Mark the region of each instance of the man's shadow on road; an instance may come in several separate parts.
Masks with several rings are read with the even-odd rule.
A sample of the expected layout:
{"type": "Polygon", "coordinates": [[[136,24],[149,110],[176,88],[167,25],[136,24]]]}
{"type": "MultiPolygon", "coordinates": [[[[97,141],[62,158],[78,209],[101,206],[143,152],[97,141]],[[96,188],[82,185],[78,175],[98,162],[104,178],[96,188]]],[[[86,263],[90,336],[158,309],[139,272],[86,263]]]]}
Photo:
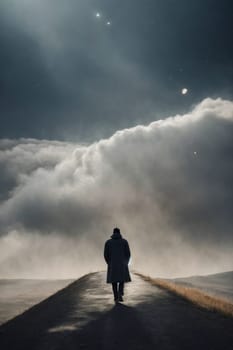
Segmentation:
{"type": "MultiPolygon", "coordinates": [[[[118,303],[110,310],[97,319],[89,323],[79,332],[77,331],[75,335],[75,343],[84,348],[101,349],[116,349],[121,350],[128,349],[154,349],[153,343],[151,338],[141,321],[138,313],[134,308],[118,303]]],[[[79,350],[79,347],[75,348],[79,350]]]]}

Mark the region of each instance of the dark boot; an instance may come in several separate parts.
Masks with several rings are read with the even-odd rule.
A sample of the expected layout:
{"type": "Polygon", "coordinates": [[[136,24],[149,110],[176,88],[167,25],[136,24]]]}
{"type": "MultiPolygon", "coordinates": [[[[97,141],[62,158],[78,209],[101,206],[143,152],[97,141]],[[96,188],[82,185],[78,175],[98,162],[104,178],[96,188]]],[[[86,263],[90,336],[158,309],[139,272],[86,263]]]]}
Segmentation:
{"type": "Polygon", "coordinates": [[[124,301],[122,296],[119,294],[118,299],[119,302],[123,302],[124,301]]]}

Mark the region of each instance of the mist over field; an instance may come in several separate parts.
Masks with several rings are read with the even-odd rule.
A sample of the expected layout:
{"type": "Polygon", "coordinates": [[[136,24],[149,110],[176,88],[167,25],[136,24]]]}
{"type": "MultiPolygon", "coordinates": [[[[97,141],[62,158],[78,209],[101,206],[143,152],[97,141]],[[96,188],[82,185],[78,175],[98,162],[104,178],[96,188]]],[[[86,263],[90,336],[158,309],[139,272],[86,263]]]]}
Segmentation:
{"type": "Polygon", "coordinates": [[[1,139],[0,144],[0,194],[0,278],[64,278],[77,277],[85,273],[105,268],[103,257],[103,247],[105,240],[111,235],[113,227],[119,226],[124,237],[128,239],[132,251],[131,268],[155,276],[172,277],[199,274],[213,273],[232,269],[232,251],[233,155],[232,141],[233,129],[233,101],[207,98],[183,115],[177,115],[145,125],[140,125],[118,131],[109,138],[86,144],[24,138],[18,139],[1,139]]]}

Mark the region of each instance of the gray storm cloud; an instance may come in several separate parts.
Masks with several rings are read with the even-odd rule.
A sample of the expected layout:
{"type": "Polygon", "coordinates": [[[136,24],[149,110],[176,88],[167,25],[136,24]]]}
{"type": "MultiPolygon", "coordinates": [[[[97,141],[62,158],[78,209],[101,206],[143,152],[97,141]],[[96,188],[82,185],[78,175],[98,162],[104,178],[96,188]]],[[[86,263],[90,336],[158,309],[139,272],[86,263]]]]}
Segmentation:
{"type": "Polygon", "coordinates": [[[27,139],[15,140],[4,140],[0,141],[1,187],[0,224],[0,276],[69,277],[97,269],[104,268],[102,252],[104,242],[109,236],[113,227],[117,225],[129,240],[132,251],[132,267],[153,275],[172,276],[214,272],[232,268],[232,241],[233,159],[232,137],[233,133],[233,102],[220,99],[205,99],[187,114],[177,116],[154,122],[146,126],[142,125],[116,132],[112,137],[89,145],[80,145],[63,142],[27,139]]]}

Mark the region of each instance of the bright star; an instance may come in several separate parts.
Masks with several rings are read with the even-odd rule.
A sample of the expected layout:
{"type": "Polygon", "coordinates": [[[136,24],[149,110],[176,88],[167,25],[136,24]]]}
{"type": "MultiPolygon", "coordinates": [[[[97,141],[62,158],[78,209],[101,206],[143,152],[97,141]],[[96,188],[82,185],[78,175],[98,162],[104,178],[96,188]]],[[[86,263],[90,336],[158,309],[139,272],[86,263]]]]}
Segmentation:
{"type": "Polygon", "coordinates": [[[108,20],[106,23],[107,26],[110,26],[111,24],[110,20],[109,22],[108,20]]]}
{"type": "Polygon", "coordinates": [[[96,15],[97,18],[100,18],[101,16],[99,12],[97,12],[96,15]]]}
{"type": "Polygon", "coordinates": [[[186,95],[188,93],[188,89],[187,88],[183,88],[181,91],[182,95],[186,95]]]}
{"type": "Polygon", "coordinates": [[[197,156],[197,152],[196,151],[193,152],[195,156],[196,154],[197,156]]]}

